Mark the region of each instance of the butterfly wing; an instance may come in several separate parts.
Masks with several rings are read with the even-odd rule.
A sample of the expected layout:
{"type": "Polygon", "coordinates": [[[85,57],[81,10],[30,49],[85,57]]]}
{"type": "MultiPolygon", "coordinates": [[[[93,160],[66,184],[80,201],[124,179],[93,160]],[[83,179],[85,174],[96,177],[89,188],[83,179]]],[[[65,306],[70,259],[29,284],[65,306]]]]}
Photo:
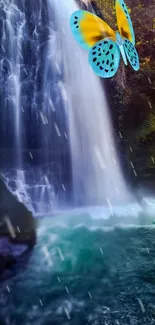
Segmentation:
{"type": "Polygon", "coordinates": [[[134,46],[129,40],[125,38],[123,44],[126,55],[132,67],[135,71],[138,71],[140,67],[139,61],[139,57],[135,47],[134,46]]]}
{"type": "Polygon", "coordinates": [[[123,38],[127,38],[134,46],[135,44],[135,37],[133,28],[131,19],[126,5],[123,0],[116,0],[115,6],[116,10],[117,23],[118,27],[120,33],[123,38]]]}
{"type": "Polygon", "coordinates": [[[89,63],[94,72],[99,76],[103,78],[109,78],[114,76],[118,69],[120,61],[120,51],[118,45],[112,40],[114,39],[106,38],[96,43],[90,50],[88,60],[89,58],[89,63]]]}
{"type": "Polygon", "coordinates": [[[105,37],[110,37],[114,39],[115,41],[115,33],[110,27],[110,26],[101,19],[95,15],[87,11],[81,10],[77,10],[79,11],[74,12],[71,17],[70,20],[70,24],[72,32],[75,38],[78,42],[83,48],[88,50],[97,42],[105,37]]]}

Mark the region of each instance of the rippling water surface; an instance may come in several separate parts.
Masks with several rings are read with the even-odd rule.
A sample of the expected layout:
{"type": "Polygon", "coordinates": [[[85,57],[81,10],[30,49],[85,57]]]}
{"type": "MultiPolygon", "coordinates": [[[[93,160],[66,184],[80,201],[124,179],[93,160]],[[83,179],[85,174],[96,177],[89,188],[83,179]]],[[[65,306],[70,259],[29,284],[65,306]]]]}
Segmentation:
{"type": "Polygon", "coordinates": [[[20,270],[13,278],[1,283],[0,304],[0,324],[15,325],[58,325],[85,325],[90,324],[119,325],[149,325],[155,323],[155,233],[154,226],[116,226],[105,225],[105,219],[92,219],[88,213],[79,211],[79,215],[74,215],[53,218],[49,217],[40,219],[38,226],[38,241],[28,265],[24,272],[20,270]]]}

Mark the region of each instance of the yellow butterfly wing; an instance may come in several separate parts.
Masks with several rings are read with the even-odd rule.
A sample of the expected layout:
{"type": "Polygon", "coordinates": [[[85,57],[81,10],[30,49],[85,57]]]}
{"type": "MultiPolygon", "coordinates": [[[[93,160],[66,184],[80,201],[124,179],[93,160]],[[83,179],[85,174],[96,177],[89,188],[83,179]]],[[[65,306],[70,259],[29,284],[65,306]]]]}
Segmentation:
{"type": "Polygon", "coordinates": [[[116,37],[115,38],[115,33],[111,27],[105,22],[94,14],[91,13],[87,11],[81,10],[77,10],[79,11],[74,12],[71,17],[70,20],[70,24],[72,32],[75,38],[78,42],[83,48],[88,50],[96,43],[102,39],[106,37],[109,37],[115,41],[116,37]]]}
{"type": "Polygon", "coordinates": [[[131,19],[126,5],[123,0],[116,0],[115,6],[116,10],[117,23],[119,31],[122,37],[127,38],[134,46],[135,44],[135,39],[134,30],[133,28],[131,19]]]}

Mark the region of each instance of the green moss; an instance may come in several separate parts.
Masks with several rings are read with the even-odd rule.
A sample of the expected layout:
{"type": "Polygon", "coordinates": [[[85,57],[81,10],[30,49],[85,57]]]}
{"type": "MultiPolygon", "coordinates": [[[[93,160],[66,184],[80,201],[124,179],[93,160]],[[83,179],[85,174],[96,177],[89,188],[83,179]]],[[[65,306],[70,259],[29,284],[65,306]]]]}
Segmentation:
{"type": "Polygon", "coordinates": [[[145,141],[153,134],[155,134],[155,114],[151,113],[153,114],[150,114],[149,119],[145,122],[143,127],[138,137],[137,138],[138,141],[145,141]]]}

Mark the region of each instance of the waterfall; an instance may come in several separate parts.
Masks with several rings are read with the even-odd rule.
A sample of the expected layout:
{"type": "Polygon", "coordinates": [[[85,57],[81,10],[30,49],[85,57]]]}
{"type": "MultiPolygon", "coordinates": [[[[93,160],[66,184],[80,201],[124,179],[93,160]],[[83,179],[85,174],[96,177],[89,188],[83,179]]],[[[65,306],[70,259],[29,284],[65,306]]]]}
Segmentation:
{"type": "Polygon", "coordinates": [[[57,89],[57,85],[61,80],[61,73],[56,75],[49,52],[49,44],[51,44],[50,29],[48,18],[47,2],[43,0],[32,1],[18,0],[0,0],[0,101],[1,105],[0,118],[1,133],[0,146],[0,152],[1,158],[0,165],[1,173],[5,182],[11,191],[17,196],[19,200],[25,203],[34,214],[38,214],[51,213],[57,202],[58,192],[63,191],[62,185],[60,159],[55,155],[53,158],[53,153],[58,147],[63,153],[63,139],[66,144],[65,129],[62,125],[63,114],[58,114],[60,104],[58,100],[60,97],[57,89]],[[57,119],[61,117],[58,125],[57,119]]]}
{"type": "Polygon", "coordinates": [[[1,46],[1,63],[0,67],[1,73],[1,81],[5,86],[5,109],[8,109],[7,113],[8,117],[4,111],[4,118],[3,123],[7,125],[6,116],[13,124],[14,129],[13,131],[14,137],[13,141],[14,141],[15,154],[17,167],[21,167],[21,154],[22,138],[21,107],[21,64],[23,60],[22,53],[22,47],[23,39],[25,24],[25,17],[24,13],[19,10],[14,0],[7,0],[3,1],[0,1],[0,8],[3,15],[2,31],[1,46]]]}
{"type": "MultiPolygon", "coordinates": [[[[49,0],[50,10],[54,10],[57,23],[57,54],[61,53],[64,73],[64,90],[67,94],[65,102],[65,110],[68,117],[68,122],[72,162],[73,190],[74,199],[77,204],[84,204],[89,205],[106,203],[109,205],[113,202],[127,202],[129,199],[129,193],[123,177],[117,154],[113,137],[112,125],[110,119],[109,108],[106,97],[105,91],[101,86],[99,78],[94,74],[88,64],[88,52],[81,49],[72,36],[69,24],[69,20],[72,13],[78,9],[77,5],[75,4],[74,0],[69,0],[66,2],[59,0],[49,0]]],[[[57,55],[55,55],[55,62],[57,62],[57,55]]]]}
{"type": "Polygon", "coordinates": [[[72,36],[69,24],[69,20],[72,13],[77,10],[77,6],[73,0],[40,0],[36,1],[18,0],[0,0],[0,100],[1,104],[0,119],[1,130],[0,149],[5,153],[1,155],[0,168],[8,187],[35,213],[50,213],[60,197],[66,199],[70,188],[68,150],[71,154],[73,187],[72,188],[73,200],[76,205],[96,205],[107,203],[110,207],[113,202],[126,202],[130,196],[122,175],[114,143],[108,105],[105,92],[100,83],[99,78],[95,76],[88,64],[88,53],[80,48],[72,36]]]}

